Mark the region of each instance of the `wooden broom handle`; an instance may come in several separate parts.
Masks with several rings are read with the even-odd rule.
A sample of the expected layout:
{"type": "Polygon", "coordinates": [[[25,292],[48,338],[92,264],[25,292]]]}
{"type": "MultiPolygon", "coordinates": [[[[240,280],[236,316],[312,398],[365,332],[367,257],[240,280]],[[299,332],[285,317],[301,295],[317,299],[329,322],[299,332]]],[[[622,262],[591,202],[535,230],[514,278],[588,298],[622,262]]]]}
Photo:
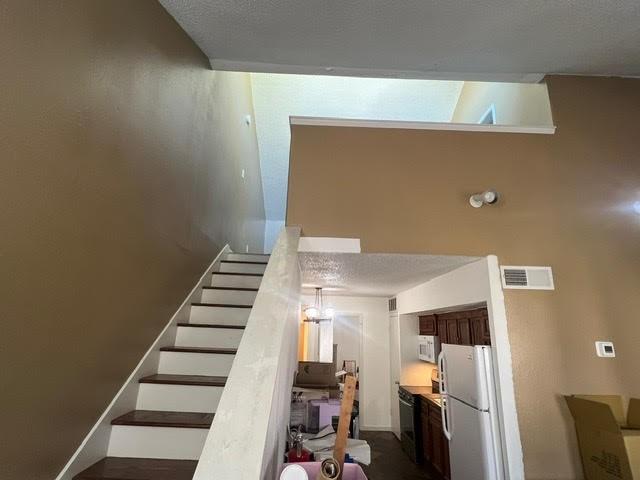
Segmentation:
{"type": "Polygon", "coordinates": [[[350,421],[355,397],[356,379],[353,375],[347,375],[345,379],[342,402],[341,403],[339,422],[336,436],[336,440],[334,448],[333,457],[337,462],[340,468],[338,478],[341,479],[344,468],[344,462],[350,421]]]}

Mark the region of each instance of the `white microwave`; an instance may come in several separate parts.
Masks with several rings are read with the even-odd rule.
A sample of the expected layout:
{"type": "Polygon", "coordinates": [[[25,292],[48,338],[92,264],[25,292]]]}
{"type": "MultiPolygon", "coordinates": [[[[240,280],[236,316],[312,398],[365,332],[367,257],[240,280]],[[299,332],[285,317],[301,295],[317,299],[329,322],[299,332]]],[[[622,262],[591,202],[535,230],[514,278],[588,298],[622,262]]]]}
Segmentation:
{"type": "Polygon", "coordinates": [[[418,345],[418,356],[420,360],[427,362],[436,363],[438,356],[440,352],[440,344],[437,336],[430,336],[420,335],[418,345]]]}

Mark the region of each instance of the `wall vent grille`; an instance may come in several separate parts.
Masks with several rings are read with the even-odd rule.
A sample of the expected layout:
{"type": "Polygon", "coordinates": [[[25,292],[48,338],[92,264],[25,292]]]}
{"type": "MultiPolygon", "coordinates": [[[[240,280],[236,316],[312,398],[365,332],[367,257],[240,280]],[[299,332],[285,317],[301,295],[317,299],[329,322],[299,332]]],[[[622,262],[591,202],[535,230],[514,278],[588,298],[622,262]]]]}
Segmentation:
{"type": "Polygon", "coordinates": [[[555,290],[552,268],[545,266],[501,266],[501,270],[502,284],[504,289],[520,289],[543,290],[555,290]]]}
{"type": "Polygon", "coordinates": [[[396,298],[392,298],[388,300],[389,312],[393,312],[397,310],[397,305],[396,298]]]}

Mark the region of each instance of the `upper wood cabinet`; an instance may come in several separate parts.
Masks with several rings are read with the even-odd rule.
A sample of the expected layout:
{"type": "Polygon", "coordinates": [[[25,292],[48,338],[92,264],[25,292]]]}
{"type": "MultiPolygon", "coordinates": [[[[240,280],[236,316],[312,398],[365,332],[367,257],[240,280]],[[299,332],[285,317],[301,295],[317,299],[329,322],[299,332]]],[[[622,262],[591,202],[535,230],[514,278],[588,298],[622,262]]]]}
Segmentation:
{"type": "Polygon", "coordinates": [[[431,335],[435,336],[437,333],[436,315],[425,315],[419,317],[419,329],[420,335],[431,335]]]}
{"type": "Polygon", "coordinates": [[[485,307],[469,310],[428,315],[423,315],[419,317],[419,335],[438,335],[441,344],[476,345],[491,345],[491,338],[488,320],[488,313],[485,307]]]}

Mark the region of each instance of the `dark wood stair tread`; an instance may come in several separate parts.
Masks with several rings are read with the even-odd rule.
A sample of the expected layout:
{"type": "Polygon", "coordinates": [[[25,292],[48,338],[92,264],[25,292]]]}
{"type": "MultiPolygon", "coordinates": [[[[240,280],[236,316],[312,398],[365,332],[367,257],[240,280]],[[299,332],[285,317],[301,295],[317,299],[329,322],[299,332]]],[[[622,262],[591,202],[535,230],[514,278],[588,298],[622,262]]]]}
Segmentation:
{"type": "Polygon", "coordinates": [[[196,347],[170,346],[162,347],[161,346],[160,351],[170,352],[193,353],[220,354],[236,354],[238,349],[232,348],[218,348],[196,347]]]}
{"type": "Polygon", "coordinates": [[[228,287],[208,286],[204,286],[201,288],[208,290],[214,290],[235,291],[257,292],[260,289],[256,288],[236,287],[228,287]]]}
{"type": "Polygon", "coordinates": [[[243,329],[247,328],[243,325],[235,325],[213,324],[206,324],[192,323],[182,322],[177,324],[177,326],[182,327],[206,328],[211,328],[232,329],[243,329]]]}
{"type": "Polygon", "coordinates": [[[221,263],[243,264],[263,265],[267,265],[268,263],[269,262],[252,261],[232,260],[221,260],[221,263]]]}
{"type": "Polygon", "coordinates": [[[197,460],[183,460],[140,458],[106,457],[75,476],[73,480],[192,480],[197,464],[197,460]]]}
{"type": "Polygon", "coordinates": [[[140,379],[139,383],[165,384],[178,385],[205,386],[225,386],[228,377],[218,376],[194,375],[164,374],[154,374],[140,379]]]}
{"type": "Polygon", "coordinates": [[[142,410],[133,410],[111,421],[111,425],[118,425],[137,426],[160,427],[189,428],[199,428],[206,429],[210,428],[214,415],[213,413],[185,412],[164,411],[142,410]]]}
{"type": "Polygon", "coordinates": [[[254,306],[252,305],[247,305],[229,304],[207,303],[196,302],[191,304],[193,306],[215,307],[232,308],[246,308],[250,309],[254,306]]]}
{"type": "Polygon", "coordinates": [[[248,276],[254,276],[261,277],[265,275],[263,274],[253,273],[233,272],[212,272],[212,275],[227,275],[248,276]]]}

